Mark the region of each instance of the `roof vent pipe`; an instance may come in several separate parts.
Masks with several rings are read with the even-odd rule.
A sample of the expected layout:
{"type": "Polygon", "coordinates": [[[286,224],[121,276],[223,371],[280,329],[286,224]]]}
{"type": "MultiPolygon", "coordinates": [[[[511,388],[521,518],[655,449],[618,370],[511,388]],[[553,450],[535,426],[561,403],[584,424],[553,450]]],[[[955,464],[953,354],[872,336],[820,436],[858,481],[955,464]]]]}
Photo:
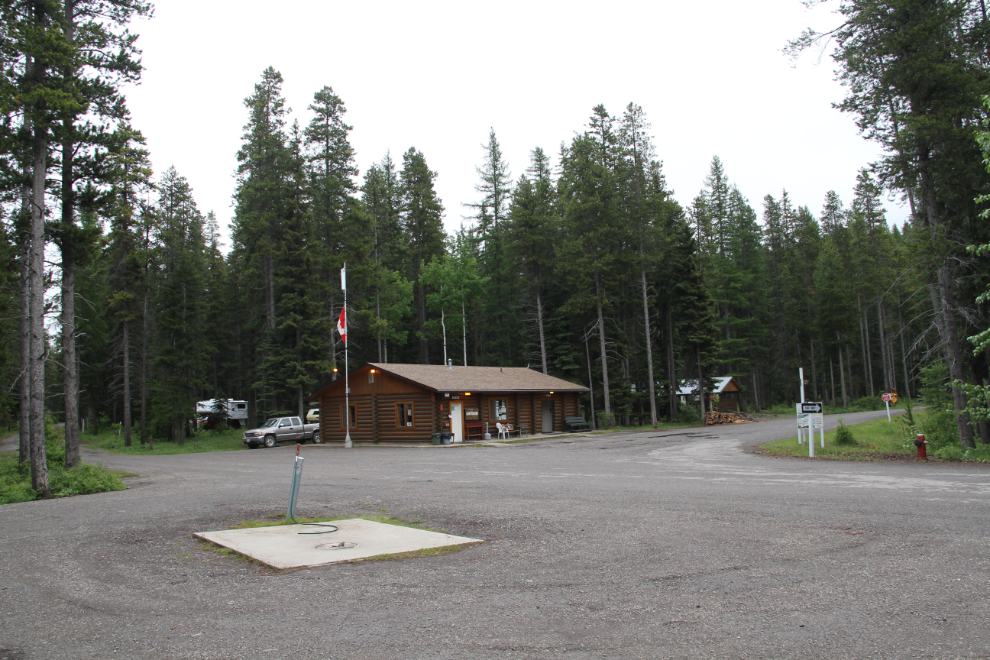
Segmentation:
{"type": "Polygon", "coordinates": [[[448,359],[448,367],[450,370],[454,370],[453,369],[452,359],[448,359]]]}

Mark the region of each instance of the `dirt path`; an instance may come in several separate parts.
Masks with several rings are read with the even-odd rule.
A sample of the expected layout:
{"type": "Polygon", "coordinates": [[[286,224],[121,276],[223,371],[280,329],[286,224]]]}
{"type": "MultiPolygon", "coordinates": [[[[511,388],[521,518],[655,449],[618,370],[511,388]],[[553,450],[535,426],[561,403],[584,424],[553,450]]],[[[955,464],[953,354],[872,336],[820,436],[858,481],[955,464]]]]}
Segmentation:
{"type": "Polygon", "coordinates": [[[0,439],[0,452],[13,452],[18,450],[19,444],[19,433],[15,433],[0,439]]]}

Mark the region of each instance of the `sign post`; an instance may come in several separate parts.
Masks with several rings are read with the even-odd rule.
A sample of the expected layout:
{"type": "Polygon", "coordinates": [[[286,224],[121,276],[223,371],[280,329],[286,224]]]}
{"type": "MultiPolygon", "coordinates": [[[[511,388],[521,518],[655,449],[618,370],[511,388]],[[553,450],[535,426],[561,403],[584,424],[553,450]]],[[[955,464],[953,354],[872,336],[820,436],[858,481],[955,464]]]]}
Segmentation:
{"type": "Polygon", "coordinates": [[[821,429],[821,447],[824,448],[824,435],[823,402],[804,402],[797,405],[799,419],[798,423],[799,427],[804,426],[808,429],[809,457],[814,459],[814,433],[815,429],[821,429]]]}
{"type": "Polygon", "coordinates": [[[344,300],[339,327],[343,327],[342,335],[345,351],[345,404],[344,415],[346,432],[345,435],[344,448],[350,448],[353,446],[350,434],[351,421],[350,417],[349,394],[349,375],[346,331],[346,309],[347,299],[346,276],[346,262],[341,270],[341,284],[344,300]]]}
{"type": "Polygon", "coordinates": [[[890,408],[891,394],[889,393],[884,393],[881,398],[885,403],[888,420],[888,422],[891,422],[890,408]]]}
{"type": "Polygon", "coordinates": [[[799,403],[795,405],[796,407],[797,431],[799,444],[803,444],[804,440],[804,437],[802,429],[806,427],[806,421],[805,416],[802,412],[801,408],[803,404],[799,403]]]}

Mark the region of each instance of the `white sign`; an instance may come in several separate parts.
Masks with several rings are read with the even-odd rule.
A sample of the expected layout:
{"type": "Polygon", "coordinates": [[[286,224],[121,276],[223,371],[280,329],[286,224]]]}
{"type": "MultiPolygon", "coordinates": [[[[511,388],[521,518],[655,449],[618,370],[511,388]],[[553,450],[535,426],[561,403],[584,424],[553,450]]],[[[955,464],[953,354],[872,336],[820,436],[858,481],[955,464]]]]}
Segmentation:
{"type": "Polygon", "coordinates": [[[813,418],[813,425],[815,429],[822,429],[824,422],[824,415],[820,413],[816,414],[808,415],[813,418]]]}

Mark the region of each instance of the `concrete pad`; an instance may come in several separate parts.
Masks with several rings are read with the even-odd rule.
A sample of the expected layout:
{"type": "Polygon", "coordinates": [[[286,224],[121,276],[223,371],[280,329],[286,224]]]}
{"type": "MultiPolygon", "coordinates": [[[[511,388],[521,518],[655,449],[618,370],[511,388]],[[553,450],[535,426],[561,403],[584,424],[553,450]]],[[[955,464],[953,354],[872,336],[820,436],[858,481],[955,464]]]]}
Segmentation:
{"type": "Polygon", "coordinates": [[[478,543],[482,540],[359,519],[348,519],[323,523],[337,526],[339,531],[323,534],[307,534],[321,529],[311,525],[288,525],[194,533],[194,536],[233,550],[275,568],[281,569],[323,565],[358,560],[380,555],[405,553],[431,548],[478,543]]]}

